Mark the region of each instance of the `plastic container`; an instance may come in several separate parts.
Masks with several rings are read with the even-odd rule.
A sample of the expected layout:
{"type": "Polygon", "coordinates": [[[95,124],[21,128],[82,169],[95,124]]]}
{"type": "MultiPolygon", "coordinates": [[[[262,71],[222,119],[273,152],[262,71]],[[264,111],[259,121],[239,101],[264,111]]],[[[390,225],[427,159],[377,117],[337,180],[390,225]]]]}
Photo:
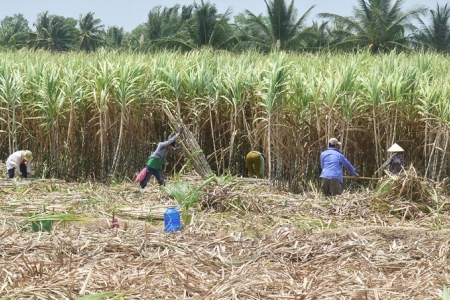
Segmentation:
{"type": "Polygon", "coordinates": [[[164,231],[170,233],[168,232],[181,231],[182,229],[182,225],[180,219],[180,214],[176,208],[174,207],[170,207],[165,211],[164,216],[164,231]]]}
{"type": "MultiPolygon", "coordinates": [[[[45,231],[46,231],[50,232],[52,228],[52,222],[54,221],[48,220],[42,220],[38,221],[33,221],[32,224],[32,229],[34,232],[45,231]]],[[[42,216],[46,215],[47,209],[46,211],[46,207],[44,204],[42,216]]]]}
{"type": "Polygon", "coordinates": [[[36,221],[32,222],[32,230],[35,232],[42,231],[46,231],[50,232],[52,228],[52,221],[48,220],[43,220],[41,221],[36,221]]]}

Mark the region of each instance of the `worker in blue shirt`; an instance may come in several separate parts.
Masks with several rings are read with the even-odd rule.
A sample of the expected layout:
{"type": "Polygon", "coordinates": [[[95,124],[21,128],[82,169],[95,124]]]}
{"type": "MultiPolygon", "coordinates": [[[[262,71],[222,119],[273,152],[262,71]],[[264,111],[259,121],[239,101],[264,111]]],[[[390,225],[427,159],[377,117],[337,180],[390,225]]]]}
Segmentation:
{"type": "Polygon", "coordinates": [[[322,190],[325,196],[332,196],[341,194],[342,192],[343,175],[342,166],[343,166],[353,175],[358,179],[359,176],[356,170],[344,155],[339,150],[342,144],[335,138],[331,138],[329,141],[329,148],[321,153],[320,157],[320,161],[322,170],[320,177],[322,180],[322,190]]]}

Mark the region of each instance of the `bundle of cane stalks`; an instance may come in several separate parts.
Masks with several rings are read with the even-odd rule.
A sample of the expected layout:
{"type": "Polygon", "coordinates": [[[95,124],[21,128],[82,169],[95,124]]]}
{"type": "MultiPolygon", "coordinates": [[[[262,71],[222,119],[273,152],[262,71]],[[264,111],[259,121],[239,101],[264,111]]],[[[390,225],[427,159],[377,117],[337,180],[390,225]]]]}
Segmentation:
{"type": "Polygon", "coordinates": [[[386,172],[386,175],[379,182],[376,193],[376,197],[387,201],[404,200],[428,205],[433,204],[437,201],[436,195],[445,192],[447,179],[437,182],[421,176],[412,165],[401,173],[396,175],[386,172]]]}
{"type": "Polygon", "coordinates": [[[167,106],[163,108],[163,109],[171,124],[175,128],[183,128],[183,137],[180,142],[189,159],[192,163],[193,167],[198,174],[203,177],[208,177],[214,175],[214,174],[209,165],[203,152],[198,144],[196,139],[193,133],[187,128],[179,117],[175,117],[167,106]]]}

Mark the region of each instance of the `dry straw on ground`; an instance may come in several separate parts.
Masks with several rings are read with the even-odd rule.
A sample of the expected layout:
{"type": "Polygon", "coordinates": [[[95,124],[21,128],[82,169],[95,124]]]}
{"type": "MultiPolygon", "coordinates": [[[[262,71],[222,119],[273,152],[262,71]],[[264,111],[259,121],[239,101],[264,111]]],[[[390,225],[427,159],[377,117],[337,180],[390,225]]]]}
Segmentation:
{"type": "MultiPolygon", "coordinates": [[[[135,183],[106,186],[95,184],[79,184],[50,180],[2,180],[0,187],[2,221],[0,225],[0,297],[15,299],[75,299],[84,295],[114,291],[113,298],[123,294],[125,299],[441,299],[443,284],[450,284],[449,259],[450,243],[448,226],[450,218],[445,210],[407,214],[416,204],[404,200],[396,202],[377,199],[372,191],[346,193],[333,199],[325,199],[316,193],[297,195],[272,190],[266,181],[238,178],[232,182],[222,185],[215,183],[207,187],[198,208],[192,211],[192,223],[181,232],[165,234],[160,219],[165,208],[177,204],[151,182],[146,190],[139,190],[135,183]],[[55,223],[51,232],[31,232],[23,221],[27,216],[36,212],[45,203],[50,211],[71,213],[89,218],[88,222],[55,223]],[[120,229],[109,229],[113,211],[119,219],[120,229]]],[[[182,176],[181,180],[198,185],[202,180],[194,176],[182,176]]],[[[446,201],[445,196],[440,195],[440,201],[446,201]]]]}

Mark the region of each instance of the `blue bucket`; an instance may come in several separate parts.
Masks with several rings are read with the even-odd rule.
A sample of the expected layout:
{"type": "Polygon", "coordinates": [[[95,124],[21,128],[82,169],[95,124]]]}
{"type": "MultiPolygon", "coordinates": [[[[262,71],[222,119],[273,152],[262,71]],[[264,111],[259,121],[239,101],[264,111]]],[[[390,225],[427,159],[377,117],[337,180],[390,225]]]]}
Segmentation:
{"type": "Polygon", "coordinates": [[[180,219],[180,214],[176,208],[174,207],[170,207],[165,211],[164,216],[164,231],[167,232],[181,231],[182,227],[180,219]]]}

